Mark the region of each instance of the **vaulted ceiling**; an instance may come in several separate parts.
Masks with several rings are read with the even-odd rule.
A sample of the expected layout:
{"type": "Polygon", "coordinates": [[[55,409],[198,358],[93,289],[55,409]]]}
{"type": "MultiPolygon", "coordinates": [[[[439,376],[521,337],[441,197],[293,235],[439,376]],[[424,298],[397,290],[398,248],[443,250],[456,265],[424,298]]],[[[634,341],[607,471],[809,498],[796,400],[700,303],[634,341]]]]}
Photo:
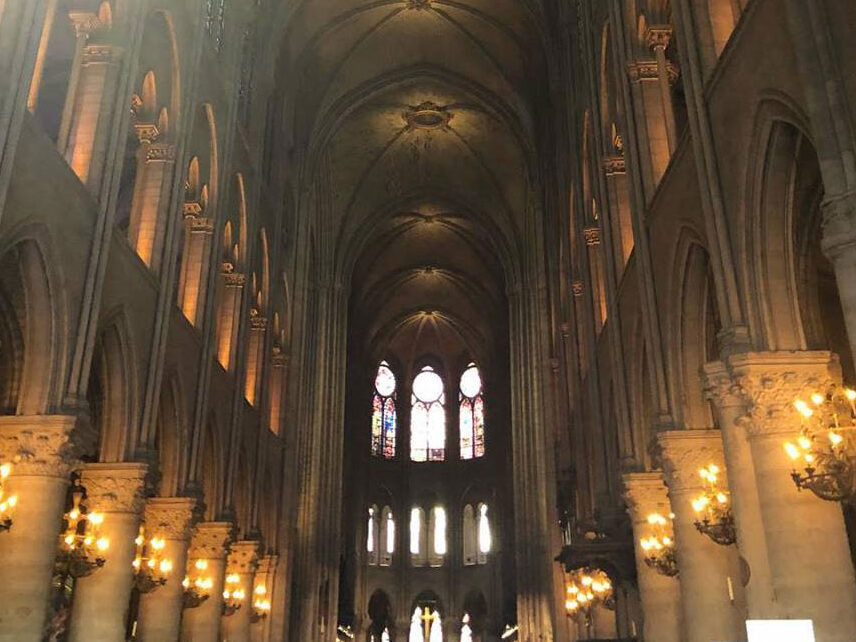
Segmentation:
{"type": "Polygon", "coordinates": [[[352,285],[351,319],[367,354],[377,359],[389,348],[403,354],[453,348],[481,357],[490,353],[504,337],[506,276],[516,255],[538,191],[536,165],[538,109],[547,94],[542,16],[535,2],[524,0],[305,0],[292,6],[283,35],[278,74],[287,94],[288,122],[303,177],[315,187],[313,205],[330,243],[341,276],[352,285]]]}

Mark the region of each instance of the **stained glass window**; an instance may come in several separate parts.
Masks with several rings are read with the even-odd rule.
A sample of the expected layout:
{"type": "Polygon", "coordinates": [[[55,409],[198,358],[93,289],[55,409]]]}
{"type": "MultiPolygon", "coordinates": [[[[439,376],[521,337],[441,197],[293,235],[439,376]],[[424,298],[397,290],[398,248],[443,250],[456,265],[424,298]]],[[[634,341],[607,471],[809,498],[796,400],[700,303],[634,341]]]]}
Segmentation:
{"type": "Polygon", "coordinates": [[[390,459],[394,458],[396,453],[396,443],[397,421],[395,400],[397,384],[395,377],[388,364],[384,361],[379,365],[374,383],[372,423],[372,440],[371,451],[374,456],[390,459]]]}
{"type": "Polygon", "coordinates": [[[411,460],[416,462],[433,461],[443,461],[445,457],[446,425],[444,388],[442,378],[429,366],[425,366],[413,380],[413,387],[411,417],[411,460]]]}
{"type": "Polygon", "coordinates": [[[460,417],[459,421],[460,435],[460,454],[462,459],[470,459],[483,457],[485,453],[485,432],[483,387],[479,369],[475,364],[471,363],[461,376],[459,400],[460,406],[460,417]]]}

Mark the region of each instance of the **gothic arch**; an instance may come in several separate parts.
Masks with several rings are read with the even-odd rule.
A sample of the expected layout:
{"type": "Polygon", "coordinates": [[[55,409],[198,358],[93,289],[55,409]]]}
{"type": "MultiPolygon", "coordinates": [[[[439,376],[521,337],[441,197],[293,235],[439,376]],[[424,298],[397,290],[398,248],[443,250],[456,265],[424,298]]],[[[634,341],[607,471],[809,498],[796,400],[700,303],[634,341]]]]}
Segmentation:
{"type": "Polygon", "coordinates": [[[186,458],[187,436],[185,408],[179,377],[173,372],[164,378],[159,405],[155,442],[159,460],[159,469],[161,474],[160,495],[167,497],[176,496],[182,488],[186,458]]]}
{"type": "Polygon", "coordinates": [[[206,423],[204,429],[201,452],[201,465],[199,469],[199,481],[202,487],[205,505],[205,518],[210,521],[216,520],[223,510],[223,496],[225,480],[226,462],[217,423],[213,414],[206,423]]]}

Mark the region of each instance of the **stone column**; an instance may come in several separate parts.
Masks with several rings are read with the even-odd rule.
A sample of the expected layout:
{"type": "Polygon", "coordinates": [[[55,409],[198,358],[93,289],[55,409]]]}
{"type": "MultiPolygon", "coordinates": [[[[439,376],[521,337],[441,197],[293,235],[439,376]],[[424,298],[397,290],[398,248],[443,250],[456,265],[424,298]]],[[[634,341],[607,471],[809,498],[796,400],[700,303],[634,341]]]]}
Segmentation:
{"type": "Polygon", "coordinates": [[[603,162],[612,223],[615,261],[617,274],[621,275],[634,246],[634,242],[626,170],[626,163],[624,155],[620,153],[605,158],[603,162]]]}
{"type": "Polygon", "coordinates": [[[190,642],[219,642],[221,611],[223,602],[222,595],[225,573],[226,547],[231,537],[233,525],[227,522],[205,522],[197,525],[191,541],[188,557],[188,567],[192,568],[196,560],[205,559],[208,563],[208,575],[214,581],[210,597],[199,606],[192,609],[185,609],[182,620],[181,639],[190,642]]]}
{"type": "Polygon", "coordinates": [[[625,497],[634,531],[634,546],[640,599],[644,616],[644,639],[653,642],[682,642],[682,622],[680,581],[660,574],[645,563],[645,555],[640,545],[641,538],[648,535],[648,515],[655,512],[664,515],[670,515],[671,509],[662,473],[661,472],[624,474],[625,497]]]}
{"type": "Polygon", "coordinates": [[[234,365],[234,358],[237,340],[243,288],[246,283],[246,275],[234,271],[233,263],[224,262],[221,269],[221,289],[217,317],[217,359],[226,371],[231,371],[234,365]]]}
{"type": "Polygon", "coordinates": [[[704,366],[704,384],[706,397],[711,401],[717,424],[720,428],[723,442],[725,467],[728,471],[732,509],[734,513],[738,550],[748,567],[749,577],[745,590],[749,617],[757,619],[774,619],[777,613],[772,585],[770,562],[761,514],[759,495],[750,445],[745,431],[737,421],[745,415],[745,403],[739,386],[734,383],[723,362],[711,362],[704,366]]]}
{"type": "Polygon", "coordinates": [[[259,542],[246,540],[233,543],[227,559],[227,574],[237,574],[240,578],[240,587],[244,590],[245,596],[242,607],[231,615],[222,615],[222,626],[224,637],[229,642],[250,642],[250,632],[251,616],[253,612],[253,598],[254,578],[258,560],[258,554],[259,542]]]}
{"type": "Polygon", "coordinates": [[[41,642],[47,610],[67,487],[73,460],[72,436],[76,419],[69,416],[0,416],[0,462],[12,461],[14,467],[7,483],[8,492],[18,496],[11,529],[0,536],[0,642],[41,642]]]}
{"type": "Polygon", "coordinates": [[[260,558],[258,564],[255,575],[255,580],[253,598],[253,603],[258,599],[268,600],[272,604],[271,612],[266,616],[251,623],[251,642],[267,642],[270,638],[270,625],[271,615],[273,611],[273,600],[275,584],[275,577],[278,560],[278,556],[274,555],[267,555],[260,558]],[[263,586],[265,590],[264,596],[255,594],[255,587],[263,586]]]}
{"type": "Polygon", "coordinates": [[[792,463],[784,453],[783,443],[799,434],[800,425],[799,416],[793,406],[794,399],[823,388],[840,378],[837,358],[828,351],[750,353],[731,356],[728,361],[732,376],[739,383],[746,401],[747,413],[741,422],[747,432],[756,478],[761,515],[770,562],[772,584],[779,616],[788,619],[810,619],[814,621],[818,642],[850,642],[856,629],[856,583],[841,508],[838,504],[821,500],[808,491],[798,491],[791,478],[792,463]]]}
{"type": "MultiPolygon", "coordinates": [[[[687,642],[709,642],[713,640],[739,640],[745,635],[745,601],[738,555],[735,547],[718,545],[694,527],[696,516],[692,506],[692,500],[706,489],[698,471],[712,464],[725,468],[721,436],[719,430],[683,430],[663,432],[658,435],[669,498],[675,518],[673,522],[676,542],[676,552],[680,569],[680,583],[687,642]]],[[[720,487],[727,490],[727,481],[722,474],[720,487]]]]}
{"type": "Polygon", "coordinates": [[[84,464],[81,473],[81,482],[87,493],[86,503],[89,509],[104,514],[104,521],[99,534],[109,539],[109,549],[102,555],[106,560],[105,565],[90,575],[76,581],[74,598],[69,628],[69,642],[119,642],[125,639],[126,620],[133,581],[133,561],[135,554],[135,544],[144,505],[143,492],[147,465],[138,463],[84,464]]]}
{"type": "Polygon", "coordinates": [[[856,193],[852,192],[842,197],[828,200],[823,206],[823,216],[824,220],[822,245],[824,253],[834,266],[839,297],[843,312],[852,355],[856,356],[856,193]]]}
{"type": "Polygon", "coordinates": [[[267,318],[260,315],[257,309],[253,307],[250,311],[250,324],[246,357],[245,399],[253,406],[258,406],[258,398],[261,387],[264,361],[265,339],[268,322],[267,318]]]}
{"type": "Polygon", "coordinates": [[[183,600],[183,588],[182,583],[187,562],[192,520],[196,501],[190,498],[150,498],[144,510],[147,536],[164,538],[165,542],[163,557],[172,561],[173,569],[167,580],[166,584],[140,597],[137,638],[141,642],[175,642],[179,639],[183,600]]]}
{"type": "Polygon", "coordinates": [[[185,236],[182,259],[181,278],[179,286],[179,304],[185,316],[193,325],[198,327],[202,321],[208,280],[207,275],[214,229],[213,219],[203,216],[200,209],[198,215],[191,212],[197,211],[191,206],[199,206],[195,203],[185,203],[185,236]]]}
{"type": "MultiPolygon", "coordinates": [[[[638,84],[644,107],[645,128],[647,132],[647,140],[650,157],[651,177],[653,184],[648,189],[655,189],[670,163],[672,153],[670,127],[674,127],[674,113],[670,90],[664,91],[660,65],[657,60],[649,59],[630,64],[628,71],[631,82],[638,84]],[[671,126],[667,117],[671,113],[671,126]],[[664,103],[665,97],[669,100],[664,103]]],[[[668,86],[677,81],[678,75],[676,67],[666,60],[665,64],[666,82],[668,86]]]]}
{"type": "Polygon", "coordinates": [[[666,58],[666,51],[672,36],[672,28],[667,25],[651,25],[646,35],[647,45],[653,50],[657,66],[657,79],[661,98],[662,116],[665,125],[670,154],[674,154],[678,144],[678,136],[674,108],[671,91],[671,86],[677,79],[677,71],[666,58]]]}

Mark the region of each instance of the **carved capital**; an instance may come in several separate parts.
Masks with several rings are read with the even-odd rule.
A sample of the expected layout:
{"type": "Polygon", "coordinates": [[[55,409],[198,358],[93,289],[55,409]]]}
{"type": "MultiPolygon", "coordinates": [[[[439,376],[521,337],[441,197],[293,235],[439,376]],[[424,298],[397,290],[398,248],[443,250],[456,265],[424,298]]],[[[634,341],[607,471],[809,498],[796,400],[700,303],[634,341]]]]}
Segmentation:
{"type": "Polygon", "coordinates": [[[622,175],[626,174],[626,161],[623,155],[606,156],[603,161],[603,165],[606,176],[610,177],[611,176],[622,175]]]}
{"type": "Polygon", "coordinates": [[[196,525],[191,540],[189,552],[189,557],[193,559],[225,559],[227,552],[227,544],[232,540],[233,526],[230,522],[203,522],[196,525]]]}
{"type": "Polygon", "coordinates": [[[578,297],[582,296],[584,292],[584,285],[583,281],[579,280],[574,280],[571,285],[573,296],[578,297]]]}
{"type": "Polygon", "coordinates": [[[648,514],[657,513],[668,516],[671,512],[671,508],[664,479],[662,472],[650,472],[648,473],[632,473],[623,475],[624,495],[630,517],[634,524],[647,523],[648,514]]]}
{"type": "Polygon", "coordinates": [[[669,46],[673,33],[672,27],[668,25],[650,25],[645,35],[646,45],[653,50],[660,48],[664,50],[669,46]]]}
{"type": "Polygon", "coordinates": [[[146,162],[175,162],[175,147],[173,144],[165,143],[152,143],[146,150],[146,162]]]}
{"type": "Polygon", "coordinates": [[[586,245],[590,247],[599,245],[601,241],[600,228],[597,226],[586,227],[583,231],[586,245]]]}
{"type": "MultiPolygon", "coordinates": [[[[659,81],[659,63],[655,60],[644,60],[628,64],[628,73],[629,77],[632,82],[654,81],[659,81]]],[[[666,63],[666,70],[670,85],[675,85],[679,76],[679,70],[672,62],[667,60],[666,63]]]]}
{"type": "Polygon", "coordinates": [[[256,572],[257,576],[261,576],[263,582],[268,582],[273,574],[275,573],[278,561],[278,555],[266,555],[259,558],[256,572]]]}
{"type": "Polygon", "coordinates": [[[258,562],[258,556],[259,542],[251,540],[244,540],[233,543],[230,548],[227,559],[227,572],[242,574],[250,574],[255,572],[258,562]]]}
{"type": "Polygon", "coordinates": [[[740,421],[750,437],[786,436],[798,432],[800,425],[799,415],[793,405],[794,400],[819,390],[825,390],[834,383],[840,382],[840,369],[837,357],[832,353],[824,351],[784,351],[780,352],[748,353],[736,355],[729,358],[728,365],[734,380],[740,387],[746,406],[746,414],[740,421]]]}
{"type": "MultiPolygon", "coordinates": [[[[700,470],[712,464],[717,465],[721,470],[725,470],[722,437],[719,430],[680,430],[662,432],[657,437],[667,484],[671,492],[696,491],[704,489],[705,485],[699,474],[700,470]]],[[[724,488],[727,484],[723,474],[720,486],[724,488]]]]}
{"type": "Polygon", "coordinates": [[[226,287],[244,287],[246,283],[246,275],[242,273],[233,273],[223,273],[226,287]]]}
{"type": "Polygon", "coordinates": [[[69,11],[68,16],[75,30],[77,37],[88,36],[103,25],[96,14],[92,12],[80,11],[69,11]]]}
{"type": "Polygon", "coordinates": [[[287,366],[288,360],[287,356],[281,352],[278,353],[274,352],[271,358],[271,366],[274,368],[284,368],[287,366]]]}
{"type": "Polygon", "coordinates": [[[197,201],[185,201],[183,205],[183,213],[185,218],[197,217],[201,215],[203,209],[201,204],[197,201]]]}
{"type": "Polygon", "coordinates": [[[720,361],[704,364],[702,377],[705,397],[713,403],[717,409],[744,405],[744,398],[742,389],[733,379],[725,364],[720,361]]]}
{"type": "Polygon", "coordinates": [[[84,447],[79,443],[83,436],[76,417],[42,415],[40,416],[14,416],[0,417],[0,461],[11,461],[14,465],[12,475],[31,475],[66,478],[77,464],[77,457],[84,447]]]}
{"type": "Polygon", "coordinates": [[[118,463],[104,464],[97,463],[93,464],[84,464],[81,470],[81,483],[85,487],[88,505],[92,509],[107,513],[124,513],[141,514],[145,504],[144,493],[147,465],[139,463],[118,463]]]}
{"type": "Polygon", "coordinates": [[[150,144],[155,142],[159,138],[160,132],[156,123],[148,122],[136,122],[133,126],[138,139],[141,144],[150,144]]]}
{"type": "Polygon", "coordinates": [[[191,233],[209,234],[213,234],[214,230],[214,222],[212,218],[199,216],[195,216],[189,219],[191,233]]]}
{"type": "Polygon", "coordinates": [[[173,540],[189,540],[191,536],[196,499],[183,497],[175,498],[163,498],[157,497],[148,499],[145,509],[145,521],[148,532],[155,536],[173,540]]]}
{"type": "Polygon", "coordinates": [[[250,322],[252,330],[265,330],[268,324],[268,320],[266,317],[262,316],[254,309],[251,312],[250,322]]]}
{"type": "Polygon", "coordinates": [[[98,44],[88,43],[84,49],[82,59],[82,66],[97,64],[107,64],[116,62],[121,57],[122,49],[112,44],[98,44]]]}

